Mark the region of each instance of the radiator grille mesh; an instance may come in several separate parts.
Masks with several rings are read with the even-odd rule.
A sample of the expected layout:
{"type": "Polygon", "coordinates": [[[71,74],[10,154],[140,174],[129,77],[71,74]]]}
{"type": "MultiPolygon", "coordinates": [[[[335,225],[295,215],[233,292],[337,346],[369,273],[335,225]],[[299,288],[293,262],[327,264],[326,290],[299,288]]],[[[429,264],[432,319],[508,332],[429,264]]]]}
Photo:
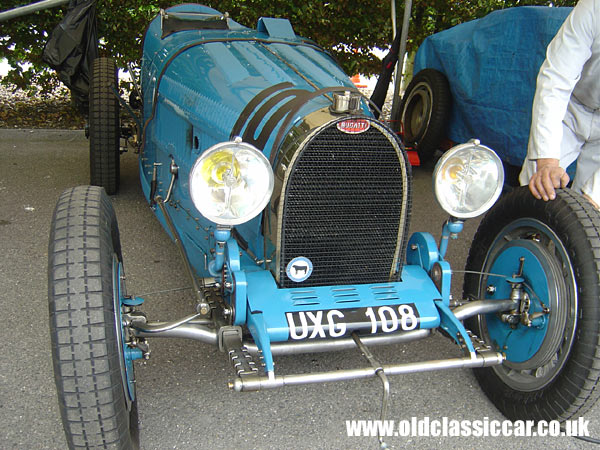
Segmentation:
{"type": "Polygon", "coordinates": [[[279,278],[281,287],[313,286],[389,282],[395,263],[399,241],[405,233],[401,226],[408,227],[408,222],[402,224],[402,205],[404,182],[409,175],[404,153],[399,155],[392,142],[395,138],[372,125],[366,132],[353,135],[340,132],[334,123],[321,131],[311,139],[296,158],[285,188],[281,237],[280,270],[279,278]],[[286,275],[286,267],[291,260],[299,255],[309,258],[313,264],[313,273],[307,280],[300,283],[293,282],[286,275]]]}

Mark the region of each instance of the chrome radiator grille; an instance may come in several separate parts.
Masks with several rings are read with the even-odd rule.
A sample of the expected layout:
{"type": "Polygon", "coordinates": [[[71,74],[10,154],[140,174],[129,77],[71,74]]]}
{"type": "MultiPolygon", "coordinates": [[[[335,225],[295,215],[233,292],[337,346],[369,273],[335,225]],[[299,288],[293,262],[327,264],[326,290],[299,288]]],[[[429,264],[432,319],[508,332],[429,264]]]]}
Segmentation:
{"type": "Polygon", "coordinates": [[[286,288],[330,285],[386,282],[399,277],[395,274],[397,262],[404,257],[405,237],[408,225],[410,170],[406,158],[395,137],[386,129],[372,122],[368,130],[359,134],[347,134],[339,130],[334,122],[311,138],[296,156],[285,187],[281,226],[279,273],[280,286],[286,288]],[[307,280],[297,283],[287,277],[286,268],[290,261],[299,256],[309,258],[313,265],[313,273],[307,280]]]}

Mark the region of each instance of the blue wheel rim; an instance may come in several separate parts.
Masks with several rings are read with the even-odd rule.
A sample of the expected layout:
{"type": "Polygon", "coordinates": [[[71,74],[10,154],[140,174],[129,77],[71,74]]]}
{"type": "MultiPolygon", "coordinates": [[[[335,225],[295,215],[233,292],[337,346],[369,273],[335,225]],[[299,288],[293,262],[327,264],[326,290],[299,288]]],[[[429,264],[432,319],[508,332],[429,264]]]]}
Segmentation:
{"type": "MultiPolygon", "coordinates": [[[[528,327],[522,324],[512,327],[494,314],[488,314],[486,317],[489,336],[494,347],[504,352],[508,361],[520,363],[530,360],[538,353],[548,332],[549,321],[546,316],[541,316],[534,326],[528,327]]],[[[517,272],[520,258],[524,257],[523,277],[525,281],[524,290],[529,296],[531,300],[530,313],[542,313],[549,297],[549,280],[539,256],[525,247],[515,245],[505,249],[498,255],[489,271],[494,274],[513,274],[517,272]]],[[[490,276],[487,281],[497,287],[494,293],[485,297],[489,299],[509,299],[511,292],[511,285],[504,278],[497,276],[490,276]]]]}
{"type": "Polygon", "coordinates": [[[506,353],[507,358],[504,365],[492,368],[504,382],[514,389],[522,391],[537,391],[552,382],[564,367],[574,340],[577,318],[577,292],[574,273],[565,247],[551,228],[537,219],[525,218],[512,222],[499,233],[489,248],[483,268],[484,274],[481,279],[480,292],[488,292],[486,299],[501,299],[510,298],[511,284],[505,280],[512,277],[518,270],[520,256],[526,258],[523,267],[524,291],[529,295],[531,302],[530,313],[541,312],[544,306],[550,310],[549,314],[542,314],[529,328],[521,323],[512,328],[496,314],[488,314],[479,318],[482,337],[496,349],[506,353]],[[488,286],[494,286],[495,290],[488,290],[488,286]]]}
{"type": "Polygon", "coordinates": [[[130,347],[127,343],[126,335],[128,335],[123,316],[123,308],[126,306],[125,301],[125,290],[122,264],[115,255],[113,258],[113,293],[116,333],[121,369],[122,382],[128,406],[135,401],[136,395],[133,361],[142,358],[142,353],[140,349],[130,347]]]}

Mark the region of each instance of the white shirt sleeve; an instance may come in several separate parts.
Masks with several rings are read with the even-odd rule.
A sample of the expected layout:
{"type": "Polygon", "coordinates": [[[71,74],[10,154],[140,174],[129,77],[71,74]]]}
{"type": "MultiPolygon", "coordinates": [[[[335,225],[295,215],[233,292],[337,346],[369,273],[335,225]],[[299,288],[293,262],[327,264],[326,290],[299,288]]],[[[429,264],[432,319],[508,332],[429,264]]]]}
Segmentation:
{"type": "Polygon", "coordinates": [[[528,149],[528,158],[532,160],[540,158],[552,158],[561,159],[562,124],[572,92],[580,78],[582,70],[586,62],[591,57],[594,38],[597,32],[596,23],[600,18],[595,16],[595,4],[599,0],[580,0],[563,24],[556,35],[547,48],[546,59],[540,69],[537,79],[536,91],[533,103],[531,128],[528,149]]]}

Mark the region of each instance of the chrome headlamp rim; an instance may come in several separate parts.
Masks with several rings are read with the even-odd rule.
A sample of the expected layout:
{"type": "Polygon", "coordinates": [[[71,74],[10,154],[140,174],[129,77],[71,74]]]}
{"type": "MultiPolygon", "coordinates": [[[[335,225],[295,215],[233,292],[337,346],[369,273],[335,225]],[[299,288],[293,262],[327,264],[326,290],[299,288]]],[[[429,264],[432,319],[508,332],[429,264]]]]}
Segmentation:
{"type": "Polygon", "coordinates": [[[262,152],[252,145],[242,141],[240,137],[236,137],[233,141],[227,141],[218,143],[205,150],[195,161],[190,171],[189,178],[189,191],[192,202],[199,213],[208,220],[217,224],[217,225],[232,226],[243,224],[253,219],[262,212],[270,200],[274,186],[274,174],[269,161],[262,152]],[[219,151],[231,151],[234,155],[241,151],[249,152],[262,167],[264,170],[262,175],[267,177],[266,189],[261,193],[262,197],[250,211],[241,216],[235,218],[221,217],[208,213],[206,208],[202,206],[208,200],[205,198],[198,198],[199,194],[197,189],[193,188],[198,184],[194,180],[199,177],[197,174],[205,161],[219,151]]]}
{"type": "Polygon", "coordinates": [[[492,207],[499,197],[502,191],[504,183],[504,171],[502,162],[496,153],[488,147],[480,144],[480,140],[472,139],[466,143],[457,145],[445,152],[436,164],[433,173],[433,187],[436,200],[442,209],[451,216],[458,219],[467,219],[477,217],[485,213],[492,207]],[[460,153],[468,151],[478,152],[478,156],[486,156],[495,166],[497,170],[497,179],[495,189],[491,192],[486,201],[473,210],[467,211],[460,211],[445,200],[445,197],[440,190],[442,183],[439,182],[439,178],[449,161],[460,153]]]}

